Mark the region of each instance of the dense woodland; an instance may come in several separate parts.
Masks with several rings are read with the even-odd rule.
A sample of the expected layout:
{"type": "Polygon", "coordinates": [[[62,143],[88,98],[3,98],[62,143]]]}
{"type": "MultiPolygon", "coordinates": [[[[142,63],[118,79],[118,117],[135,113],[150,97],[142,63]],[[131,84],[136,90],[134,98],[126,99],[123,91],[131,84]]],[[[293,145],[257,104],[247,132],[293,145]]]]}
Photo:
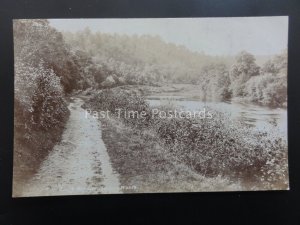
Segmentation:
{"type": "Polygon", "coordinates": [[[160,37],[146,36],[133,36],[99,33],[92,33],[88,28],[83,31],[75,33],[63,33],[67,43],[79,50],[88,54],[101,71],[101,74],[96,75],[95,79],[100,84],[99,88],[116,84],[148,84],[153,85],[165,83],[183,83],[200,84],[198,96],[204,100],[215,100],[220,101],[229,100],[235,98],[273,107],[279,107],[286,106],[286,100],[287,84],[286,80],[287,74],[287,53],[285,50],[280,54],[270,58],[260,67],[257,63],[255,57],[249,53],[244,51],[240,52],[236,57],[227,56],[227,57],[210,56],[203,53],[193,52],[182,46],[164,42],[160,37]],[[105,83],[101,83],[102,79],[107,79],[105,83]]]}
{"type": "Polygon", "coordinates": [[[95,89],[105,89],[118,86],[134,84],[143,85],[158,85],[166,83],[176,83],[199,84],[199,97],[207,101],[221,101],[240,100],[273,107],[285,107],[287,100],[287,52],[274,56],[261,66],[257,65],[255,57],[250,53],[242,51],[235,57],[218,57],[190,51],[186,47],[164,42],[160,37],[146,36],[133,36],[99,33],[94,33],[87,29],[81,32],[73,33],[62,33],[51,27],[47,20],[14,20],[15,83],[15,127],[16,131],[15,144],[17,151],[15,160],[22,165],[25,170],[32,167],[32,163],[46,154],[60,138],[65,123],[69,114],[67,102],[72,93],[90,88],[95,89]]]}

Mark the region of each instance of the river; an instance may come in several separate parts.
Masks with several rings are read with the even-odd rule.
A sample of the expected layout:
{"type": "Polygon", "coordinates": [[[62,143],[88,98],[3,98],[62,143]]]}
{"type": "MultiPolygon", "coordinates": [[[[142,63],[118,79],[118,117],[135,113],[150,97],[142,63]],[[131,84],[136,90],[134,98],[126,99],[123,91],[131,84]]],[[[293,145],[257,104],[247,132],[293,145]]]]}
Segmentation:
{"type": "Polygon", "coordinates": [[[281,136],[286,139],[287,137],[287,110],[280,108],[272,108],[245,103],[233,102],[205,102],[198,100],[186,98],[186,96],[182,96],[177,94],[178,95],[157,95],[147,96],[147,100],[152,107],[156,107],[162,105],[169,104],[173,106],[187,110],[193,111],[202,110],[207,107],[218,111],[224,112],[234,119],[243,121],[242,122],[251,126],[259,131],[264,131],[268,132],[270,129],[274,129],[274,124],[277,124],[276,128],[278,133],[281,136]]]}

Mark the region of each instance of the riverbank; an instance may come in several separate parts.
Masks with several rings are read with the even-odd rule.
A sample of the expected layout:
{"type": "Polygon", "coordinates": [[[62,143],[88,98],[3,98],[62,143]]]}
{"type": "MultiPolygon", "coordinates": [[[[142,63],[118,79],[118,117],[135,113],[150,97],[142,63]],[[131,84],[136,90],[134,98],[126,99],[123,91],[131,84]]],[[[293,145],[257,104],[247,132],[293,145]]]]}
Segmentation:
{"type": "MultiPolygon", "coordinates": [[[[136,178],[127,178],[132,177],[144,168],[148,169],[142,173],[147,174],[145,180],[150,176],[146,173],[167,164],[167,168],[161,171],[175,171],[175,174],[186,174],[175,170],[178,164],[182,165],[190,171],[206,179],[214,179],[219,178],[230,181],[231,184],[241,185],[240,190],[244,188],[248,190],[285,189],[289,186],[286,182],[287,170],[287,143],[273,132],[260,132],[248,126],[232,120],[221,112],[214,111],[214,118],[208,121],[188,118],[176,118],[168,119],[152,116],[145,118],[118,118],[108,122],[104,121],[107,128],[104,132],[104,141],[107,147],[114,166],[123,177],[123,186],[134,186],[137,182],[125,181],[136,178]],[[171,163],[175,161],[175,166],[168,166],[168,161],[150,160],[158,151],[163,154],[159,157],[167,156],[171,163]],[[145,160],[150,167],[140,164],[139,160],[145,160]],[[150,154],[148,157],[145,152],[150,154]],[[132,170],[133,174],[128,173],[132,170]]],[[[151,114],[151,108],[139,90],[129,90],[123,87],[117,87],[110,89],[102,90],[92,96],[86,101],[85,108],[93,110],[108,110],[112,112],[117,108],[124,108],[138,112],[145,111],[151,114]]],[[[183,184],[190,184],[184,177],[180,178],[183,184]]],[[[218,190],[218,185],[211,185],[211,190],[218,190]]],[[[162,106],[160,110],[169,110],[168,106],[162,106]]],[[[170,179],[177,176],[171,172],[170,179]]],[[[197,191],[202,191],[202,187],[198,187],[197,191]]],[[[159,170],[152,173],[160,174],[159,170]]],[[[154,190],[160,190],[156,186],[154,190]]],[[[168,175],[164,174],[164,179],[168,175]]],[[[222,189],[226,189],[223,184],[222,189]]]]}
{"type": "Polygon", "coordinates": [[[237,182],[233,182],[223,177],[219,176],[212,178],[208,178],[200,175],[192,170],[187,166],[182,163],[173,155],[169,153],[164,145],[155,134],[148,131],[138,131],[127,126],[116,118],[106,118],[101,119],[102,125],[102,137],[106,146],[114,168],[120,175],[120,179],[121,187],[124,193],[146,193],[169,192],[186,192],[209,191],[226,191],[243,190],[243,187],[237,182]]]}
{"type": "MultiPolygon", "coordinates": [[[[182,101],[186,100],[201,101],[209,103],[217,103],[221,101],[214,99],[206,99],[205,96],[202,96],[202,92],[200,90],[201,86],[197,84],[161,84],[156,86],[142,85],[126,85],[120,86],[121,89],[130,91],[131,90],[139,91],[142,95],[148,99],[161,100],[159,99],[166,100],[171,99],[182,100],[182,101]]],[[[287,102],[281,104],[275,105],[277,104],[264,104],[260,102],[254,102],[250,97],[244,96],[246,97],[234,97],[222,102],[229,102],[243,104],[251,104],[254,106],[266,107],[267,108],[274,109],[278,108],[283,109],[287,109],[287,102]]]]}

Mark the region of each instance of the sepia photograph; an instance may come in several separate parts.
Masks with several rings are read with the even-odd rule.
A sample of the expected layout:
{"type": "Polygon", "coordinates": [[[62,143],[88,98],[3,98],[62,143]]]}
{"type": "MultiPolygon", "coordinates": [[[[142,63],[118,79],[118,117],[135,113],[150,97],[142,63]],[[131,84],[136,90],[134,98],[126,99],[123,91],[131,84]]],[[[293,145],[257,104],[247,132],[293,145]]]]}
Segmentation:
{"type": "Polygon", "coordinates": [[[262,17],[161,18],[115,19],[13,19],[14,57],[14,142],[13,165],[13,197],[147,193],[248,191],[271,190],[289,190],[287,124],[288,16],[262,17]]]}

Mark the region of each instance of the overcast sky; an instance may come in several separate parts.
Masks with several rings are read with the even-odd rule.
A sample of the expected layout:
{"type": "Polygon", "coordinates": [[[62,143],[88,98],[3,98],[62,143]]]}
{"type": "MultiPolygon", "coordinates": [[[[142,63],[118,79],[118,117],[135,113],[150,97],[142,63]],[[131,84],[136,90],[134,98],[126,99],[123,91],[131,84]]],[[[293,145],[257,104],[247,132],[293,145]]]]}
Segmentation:
{"type": "Polygon", "coordinates": [[[92,32],[98,31],[106,33],[112,33],[132,35],[135,34],[139,35],[148,34],[161,36],[165,41],[183,45],[192,50],[202,52],[213,55],[233,55],[243,50],[248,51],[256,55],[264,55],[277,54],[287,48],[288,28],[288,17],[284,16],[278,17],[246,17],[224,18],[176,18],[148,19],[53,19],[49,20],[51,25],[61,31],[70,31],[72,32],[82,30],[88,26],[92,32]]]}

